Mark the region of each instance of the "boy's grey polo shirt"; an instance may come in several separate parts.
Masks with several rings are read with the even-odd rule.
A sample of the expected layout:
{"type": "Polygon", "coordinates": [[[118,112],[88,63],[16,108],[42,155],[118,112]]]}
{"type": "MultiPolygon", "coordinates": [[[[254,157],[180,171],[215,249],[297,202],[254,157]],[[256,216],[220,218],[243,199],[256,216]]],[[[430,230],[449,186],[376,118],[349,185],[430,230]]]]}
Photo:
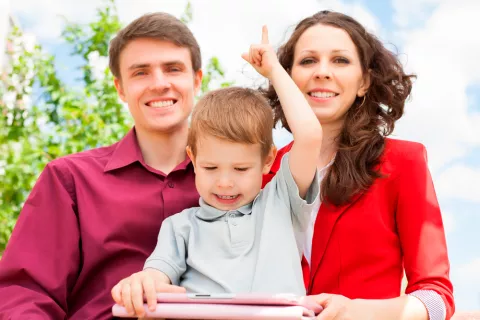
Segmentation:
{"type": "Polygon", "coordinates": [[[309,222],[311,211],[319,200],[319,182],[317,173],[304,200],[300,198],[298,188],[292,176],[288,163],[289,155],[283,157],[280,169],[276,175],[259,194],[252,203],[232,211],[222,211],[210,206],[200,199],[200,207],[190,208],[168,218],[162,224],[155,250],[147,260],[144,267],[157,269],[165,273],[171,280],[172,284],[183,286],[188,292],[199,293],[289,293],[305,295],[305,291],[301,267],[301,258],[303,253],[305,234],[309,222]]]}

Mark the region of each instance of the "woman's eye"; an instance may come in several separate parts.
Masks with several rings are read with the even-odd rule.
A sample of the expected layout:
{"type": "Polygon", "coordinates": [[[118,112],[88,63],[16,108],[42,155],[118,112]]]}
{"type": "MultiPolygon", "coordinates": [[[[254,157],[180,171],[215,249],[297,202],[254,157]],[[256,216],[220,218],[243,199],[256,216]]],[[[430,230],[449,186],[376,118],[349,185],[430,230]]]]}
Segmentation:
{"type": "Polygon", "coordinates": [[[338,63],[347,64],[349,63],[349,60],[345,58],[341,57],[336,57],[338,58],[335,58],[334,62],[338,63]]]}
{"type": "Polygon", "coordinates": [[[301,60],[300,64],[303,65],[311,64],[315,62],[315,60],[311,58],[306,58],[302,60],[301,60]]]}

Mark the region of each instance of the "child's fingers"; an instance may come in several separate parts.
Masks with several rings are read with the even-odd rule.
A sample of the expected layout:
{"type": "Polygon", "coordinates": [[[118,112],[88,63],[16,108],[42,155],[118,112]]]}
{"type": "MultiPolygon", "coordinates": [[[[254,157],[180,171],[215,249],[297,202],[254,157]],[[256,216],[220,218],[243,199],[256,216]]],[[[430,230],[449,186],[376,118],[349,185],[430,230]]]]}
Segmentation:
{"type": "Polygon", "coordinates": [[[250,51],[249,49],[250,57],[250,61],[252,61],[252,64],[256,66],[257,64],[258,66],[258,63],[255,58],[254,47],[252,46],[254,45],[250,46],[250,51]]]}
{"type": "Polygon", "coordinates": [[[186,293],[186,289],[182,287],[174,285],[156,282],[156,292],[169,293],[186,293]]]}
{"type": "Polygon", "coordinates": [[[154,311],[156,307],[157,303],[156,295],[155,284],[153,279],[149,277],[145,277],[143,281],[143,288],[145,293],[147,304],[149,308],[150,311],[154,311]]]}
{"type": "Polygon", "coordinates": [[[262,39],[261,43],[264,44],[269,44],[268,34],[268,30],[266,25],[265,24],[262,28],[262,39]]]}
{"type": "Polygon", "coordinates": [[[123,304],[126,310],[129,315],[135,315],[134,310],[132,302],[131,293],[130,283],[124,283],[124,285],[122,285],[121,295],[122,297],[123,304]]]}
{"type": "Polygon", "coordinates": [[[123,303],[121,295],[122,282],[120,282],[112,288],[111,293],[112,297],[116,304],[123,305],[123,303]]]}
{"type": "Polygon", "coordinates": [[[262,64],[262,54],[260,49],[258,47],[255,51],[254,49],[254,59],[258,62],[258,66],[261,66],[262,64]]]}
{"type": "Polygon", "coordinates": [[[144,292],[142,282],[138,280],[131,281],[131,298],[133,306],[135,312],[139,317],[143,317],[145,312],[144,311],[144,306],[143,308],[144,300],[144,292]]]}

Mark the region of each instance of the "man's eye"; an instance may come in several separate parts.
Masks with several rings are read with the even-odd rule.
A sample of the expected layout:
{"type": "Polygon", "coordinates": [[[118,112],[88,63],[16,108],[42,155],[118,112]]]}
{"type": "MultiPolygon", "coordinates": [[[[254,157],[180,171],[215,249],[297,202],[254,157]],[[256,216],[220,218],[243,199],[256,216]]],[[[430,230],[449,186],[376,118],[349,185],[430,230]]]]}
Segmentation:
{"type": "Polygon", "coordinates": [[[182,70],[178,67],[172,67],[168,69],[170,70],[168,71],[173,72],[179,72],[182,70]]]}

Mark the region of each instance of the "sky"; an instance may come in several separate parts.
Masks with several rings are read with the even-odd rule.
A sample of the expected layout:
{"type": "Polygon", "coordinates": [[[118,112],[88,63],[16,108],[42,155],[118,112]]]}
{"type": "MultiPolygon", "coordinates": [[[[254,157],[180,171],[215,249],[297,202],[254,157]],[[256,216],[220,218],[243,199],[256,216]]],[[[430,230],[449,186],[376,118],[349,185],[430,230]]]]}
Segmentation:
{"type": "MultiPolygon", "coordinates": [[[[388,48],[397,52],[407,71],[417,75],[411,97],[406,106],[405,115],[397,124],[393,137],[421,142],[427,147],[429,164],[443,216],[451,265],[451,278],[454,285],[456,303],[458,310],[480,310],[480,188],[477,184],[480,180],[480,41],[477,34],[480,29],[480,1],[474,0],[248,0],[237,1],[216,0],[192,0],[193,20],[189,25],[201,46],[204,59],[216,55],[226,70],[226,77],[238,85],[252,86],[263,82],[239,56],[252,44],[260,41],[262,24],[268,25],[271,44],[277,47],[285,40],[294,25],[303,18],[323,9],[333,9],[353,16],[384,42],[388,48]]],[[[65,20],[82,23],[94,20],[96,7],[102,2],[97,0],[0,0],[0,38],[2,29],[1,12],[11,12],[24,31],[31,34],[51,53],[57,56],[60,75],[68,83],[73,83],[78,74],[74,67],[80,63],[68,55],[72,49],[59,38],[65,20]]],[[[180,17],[186,5],[185,0],[116,0],[121,21],[126,24],[146,12],[165,11],[180,17]]],[[[281,147],[290,141],[291,136],[283,130],[275,130],[275,143],[281,147]]],[[[106,62],[92,57],[92,63],[104,66],[106,62]]]]}

